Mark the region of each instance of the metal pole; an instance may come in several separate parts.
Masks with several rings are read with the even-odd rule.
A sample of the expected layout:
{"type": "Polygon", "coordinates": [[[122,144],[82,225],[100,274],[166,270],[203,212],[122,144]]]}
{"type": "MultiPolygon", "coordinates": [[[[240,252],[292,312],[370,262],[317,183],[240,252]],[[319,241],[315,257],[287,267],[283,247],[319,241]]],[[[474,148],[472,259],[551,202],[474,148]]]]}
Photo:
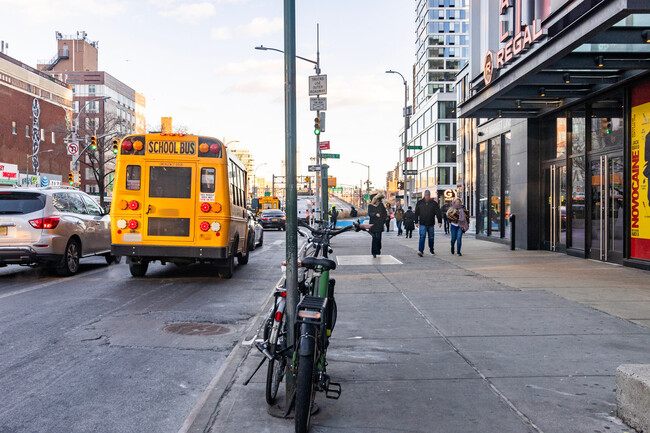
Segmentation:
{"type": "Polygon", "coordinates": [[[370,183],[369,176],[370,178],[370,167],[369,164],[367,168],[368,172],[367,177],[366,192],[368,197],[370,197],[370,191],[369,187],[370,183]]]}
{"type": "MultiPolygon", "coordinates": [[[[271,196],[274,197],[275,197],[275,176],[273,173],[272,178],[272,191],[271,196]]],[[[285,171],[286,169],[286,164],[285,166],[285,171]]]]}
{"type": "Polygon", "coordinates": [[[407,208],[410,202],[410,197],[407,197],[407,177],[405,171],[407,168],[407,133],[409,125],[409,118],[407,114],[408,105],[408,86],[406,80],[404,80],[405,93],[404,106],[404,136],[403,140],[404,150],[404,202],[407,208]]]}
{"type": "MultiPolygon", "coordinates": [[[[286,243],[286,283],[287,303],[286,307],[287,321],[287,337],[290,345],[295,341],[293,322],[298,300],[297,257],[297,207],[296,162],[297,141],[296,108],[296,44],[295,27],[296,23],[295,8],[295,0],[284,0],[284,20],[285,107],[285,179],[286,243]]],[[[295,377],[292,373],[290,368],[286,368],[286,407],[290,406],[290,401],[295,389],[295,377]]]]}
{"type": "Polygon", "coordinates": [[[329,166],[326,164],[322,164],[321,171],[321,179],[322,185],[321,189],[322,193],[322,207],[321,209],[322,213],[322,217],[321,219],[325,225],[329,225],[328,204],[328,170],[329,166]]]}
{"type": "MultiPolygon", "coordinates": [[[[319,179],[318,177],[319,173],[317,170],[316,175],[316,182],[315,195],[314,199],[316,207],[316,219],[320,219],[319,216],[320,210],[319,212],[320,200],[320,190],[319,179]]],[[[318,165],[320,162],[320,136],[316,134],[316,164],[318,165]]],[[[317,111],[316,115],[319,116],[321,112],[317,111]]]]}

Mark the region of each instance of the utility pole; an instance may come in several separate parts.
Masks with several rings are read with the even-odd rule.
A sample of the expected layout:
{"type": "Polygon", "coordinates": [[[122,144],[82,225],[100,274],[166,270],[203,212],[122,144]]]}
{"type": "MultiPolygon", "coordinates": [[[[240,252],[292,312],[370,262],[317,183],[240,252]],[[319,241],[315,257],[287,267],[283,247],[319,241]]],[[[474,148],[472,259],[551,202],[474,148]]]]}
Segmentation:
{"type": "MultiPolygon", "coordinates": [[[[316,214],[316,219],[324,220],[323,216],[322,218],[323,212],[327,211],[322,205],[320,197],[321,192],[320,187],[319,176],[322,176],[322,171],[316,171],[316,190],[315,194],[316,214]]],[[[315,71],[318,76],[321,72],[320,65],[319,36],[319,25],[317,22],[317,47],[315,71]]],[[[320,147],[320,134],[316,134],[316,163],[319,167],[322,163],[320,147]]],[[[316,114],[319,119],[320,117],[320,110],[317,110],[316,114]]],[[[323,190],[323,194],[326,194],[327,190],[323,190]]]]}
{"type": "MultiPolygon", "coordinates": [[[[297,197],[296,172],[297,129],[296,120],[296,41],[295,28],[296,24],[295,5],[295,0],[284,0],[284,45],[285,85],[285,199],[286,225],[286,289],[287,303],[286,307],[287,321],[287,341],[291,342],[295,341],[294,330],[294,317],[298,301],[298,270],[297,197]]],[[[285,410],[289,408],[295,389],[295,378],[290,368],[286,368],[286,403],[285,410]]]]}

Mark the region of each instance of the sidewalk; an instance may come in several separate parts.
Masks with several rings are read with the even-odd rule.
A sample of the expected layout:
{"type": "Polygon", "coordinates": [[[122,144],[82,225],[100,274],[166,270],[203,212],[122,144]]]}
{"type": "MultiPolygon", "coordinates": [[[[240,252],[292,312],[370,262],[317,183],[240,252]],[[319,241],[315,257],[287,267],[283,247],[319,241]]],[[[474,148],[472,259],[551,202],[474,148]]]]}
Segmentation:
{"type": "MultiPolygon", "coordinates": [[[[397,238],[393,232],[384,237],[383,262],[389,254],[403,264],[344,265],[355,261],[354,255],[369,255],[370,239],[366,233],[343,235],[333,241],[340,265],[335,272],[339,315],[328,354],[328,371],[334,381],[342,382],[343,394],[339,400],[328,400],[318,393],[319,413],[313,418],[313,432],[632,432],[615,417],[615,368],[622,363],[650,363],[650,332],[646,327],[650,321],[650,273],[545,252],[509,251],[506,246],[465,238],[462,257],[450,256],[447,236],[437,232],[436,256],[417,257],[417,239],[397,238]]],[[[270,418],[264,398],[264,370],[246,388],[241,385],[261,358],[255,350],[248,353],[217,406],[211,432],[292,432],[293,421],[270,418]]]]}

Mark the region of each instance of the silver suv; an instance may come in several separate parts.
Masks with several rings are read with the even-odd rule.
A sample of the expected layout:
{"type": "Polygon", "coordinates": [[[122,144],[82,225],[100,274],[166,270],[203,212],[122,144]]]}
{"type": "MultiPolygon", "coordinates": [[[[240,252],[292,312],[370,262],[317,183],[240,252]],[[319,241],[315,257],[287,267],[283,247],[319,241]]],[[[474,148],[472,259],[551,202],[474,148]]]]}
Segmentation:
{"type": "Polygon", "coordinates": [[[27,265],[40,264],[52,269],[62,276],[72,275],[78,271],[80,258],[95,255],[104,255],[108,263],[119,262],[119,258],[110,255],[111,239],[109,215],[88,195],[73,188],[60,187],[54,188],[12,188],[0,187],[0,268],[10,264],[18,264],[27,265]]]}

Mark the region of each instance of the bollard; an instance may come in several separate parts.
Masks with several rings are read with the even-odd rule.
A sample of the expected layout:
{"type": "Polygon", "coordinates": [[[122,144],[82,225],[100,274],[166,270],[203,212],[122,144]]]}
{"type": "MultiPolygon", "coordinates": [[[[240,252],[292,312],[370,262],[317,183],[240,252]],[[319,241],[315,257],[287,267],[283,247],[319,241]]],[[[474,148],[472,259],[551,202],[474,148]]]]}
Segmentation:
{"type": "Polygon", "coordinates": [[[516,238],[516,221],[515,216],[516,215],[512,214],[509,219],[511,224],[511,244],[510,249],[514,251],[515,250],[516,238]]]}

